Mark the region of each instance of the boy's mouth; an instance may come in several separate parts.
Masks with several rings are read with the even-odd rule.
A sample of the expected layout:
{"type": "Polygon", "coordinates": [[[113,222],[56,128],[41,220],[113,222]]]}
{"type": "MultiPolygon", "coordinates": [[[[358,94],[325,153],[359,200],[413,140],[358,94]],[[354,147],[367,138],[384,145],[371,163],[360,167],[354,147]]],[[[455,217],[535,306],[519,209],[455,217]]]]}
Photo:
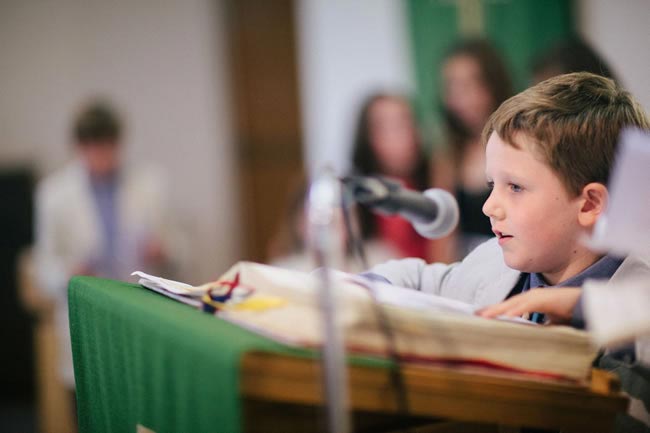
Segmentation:
{"type": "Polygon", "coordinates": [[[498,239],[499,244],[502,245],[506,242],[513,237],[513,236],[497,230],[493,230],[494,233],[498,239]]]}

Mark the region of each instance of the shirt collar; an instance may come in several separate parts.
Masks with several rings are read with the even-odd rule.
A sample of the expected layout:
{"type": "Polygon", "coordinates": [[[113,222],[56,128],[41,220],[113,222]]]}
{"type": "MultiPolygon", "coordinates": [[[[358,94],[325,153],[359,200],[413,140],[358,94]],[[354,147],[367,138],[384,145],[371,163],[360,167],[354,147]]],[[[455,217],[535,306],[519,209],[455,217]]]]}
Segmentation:
{"type": "MultiPolygon", "coordinates": [[[[581,287],[586,279],[610,279],[622,263],[624,259],[610,255],[606,255],[580,273],[566,280],[555,285],[558,287],[581,287]]],[[[530,273],[530,288],[549,286],[540,273],[530,273]]]]}

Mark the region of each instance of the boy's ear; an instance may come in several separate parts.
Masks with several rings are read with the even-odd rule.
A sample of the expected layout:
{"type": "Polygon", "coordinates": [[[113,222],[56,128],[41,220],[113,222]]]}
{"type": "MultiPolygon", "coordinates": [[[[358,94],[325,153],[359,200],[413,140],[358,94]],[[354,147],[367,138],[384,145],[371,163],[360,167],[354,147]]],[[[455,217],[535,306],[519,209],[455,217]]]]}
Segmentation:
{"type": "Polygon", "coordinates": [[[578,217],[578,220],[581,225],[586,228],[590,228],[594,226],[600,216],[605,210],[608,199],[608,189],[603,183],[592,182],[583,187],[580,197],[582,203],[578,217]]]}

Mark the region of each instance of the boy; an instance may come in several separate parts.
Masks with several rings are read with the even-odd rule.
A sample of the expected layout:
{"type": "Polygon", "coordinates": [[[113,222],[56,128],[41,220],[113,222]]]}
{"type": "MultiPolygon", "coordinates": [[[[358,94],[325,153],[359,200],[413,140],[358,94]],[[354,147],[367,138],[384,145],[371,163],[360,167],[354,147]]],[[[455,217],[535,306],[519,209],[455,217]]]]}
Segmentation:
{"type": "Polygon", "coordinates": [[[606,205],[608,196],[607,183],[620,132],[624,127],[633,126],[646,130],[650,129],[650,123],[643,110],[628,92],[622,90],[611,80],[589,73],[572,73],[552,78],[526,90],[504,102],[489,119],[483,132],[483,141],[486,145],[486,174],[491,193],[483,208],[490,221],[496,237],[479,246],[461,262],[450,265],[437,263],[428,265],[417,259],[393,261],[372,268],[367,275],[398,285],[461,300],[482,307],[500,302],[507,298],[536,287],[553,286],[581,286],[586,279],[605,279],[614,284],[639,271],[650,269],[650,258],[629,256],[623,259],[590,251],[581,242],[591,231],[606,205]]]}
{"type": "Polygon", "coordinates": [[[417,259],[391,261],[372,268],[370,274],[395,284],[461,300],[479,306],[487,306],[534,287],[552,285],[579,286],[585,278],[617,278],[640,260],[631,256],[623,260],[610,256],[601,256],[583,246],[582,239],[591,232],[607,201],[607,182],[621,128],[628,126],[650,129],[650,123],[638,103],[611,80],[590,73],[574,73],[555,77],[528,89],[504,102],[490,118],[483,132],[483,140],[486,144],[486,174],[492,191],[482,210],[489,217],[496,237],[478,247],[460,263],[446,265],[438,263],[428,265],[417,259]]]}

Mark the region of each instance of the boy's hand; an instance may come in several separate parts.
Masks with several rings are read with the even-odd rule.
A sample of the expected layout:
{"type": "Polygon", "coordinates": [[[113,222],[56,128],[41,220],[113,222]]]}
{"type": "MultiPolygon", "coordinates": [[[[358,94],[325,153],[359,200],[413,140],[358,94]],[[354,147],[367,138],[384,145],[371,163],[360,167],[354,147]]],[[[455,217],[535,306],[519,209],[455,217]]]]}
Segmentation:
{"type": "Polygon", "coordinates": [[[572,316],[573,310],[579,299],[582,290],[579,288],[544,288],[542,289],[533,289],[522,294],[513,297],[501,303],[486,307],[477,311],[477,315],[484,317],[491,318],[499,316],[514,317],[518,317],[527,313],[538,312],[546,314],[551,323],[568,323],[572,316]]]}

